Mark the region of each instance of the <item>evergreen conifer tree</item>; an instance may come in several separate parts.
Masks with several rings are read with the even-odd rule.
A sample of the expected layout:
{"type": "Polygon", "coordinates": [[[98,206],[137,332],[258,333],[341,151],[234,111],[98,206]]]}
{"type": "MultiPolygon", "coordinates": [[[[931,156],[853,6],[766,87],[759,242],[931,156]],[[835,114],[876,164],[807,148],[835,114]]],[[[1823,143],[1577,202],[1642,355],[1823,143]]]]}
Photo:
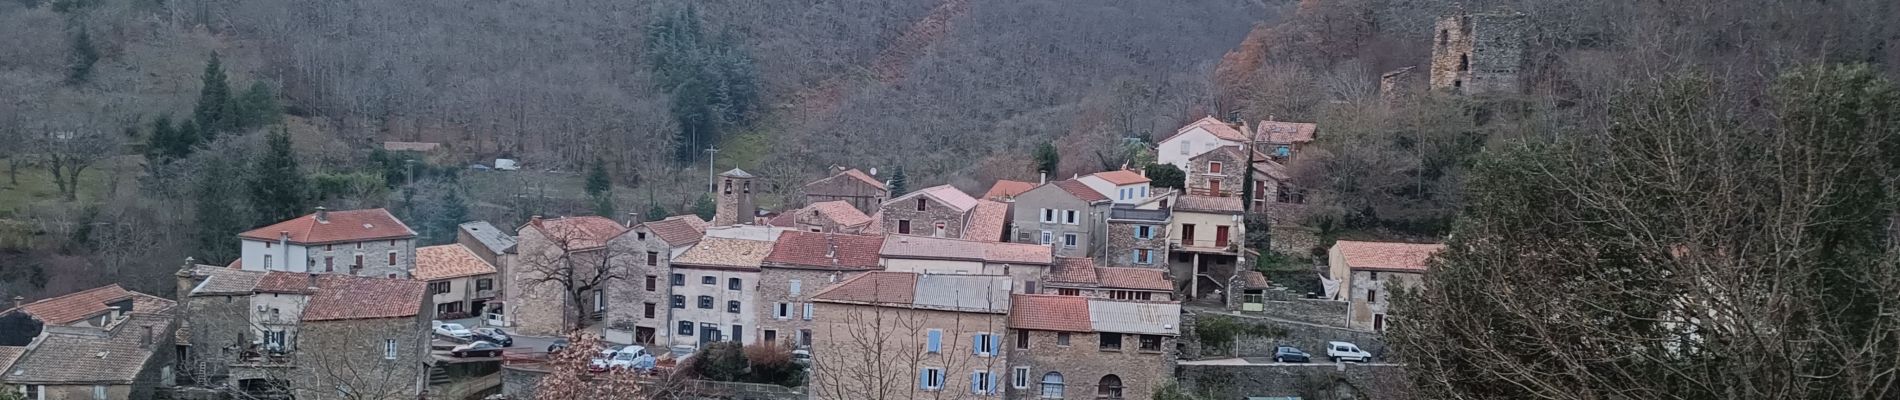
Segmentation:
{"type": "Polygon", "coordinates": [[[87,30],[84,26],[79,26],[72,40],[71,50],[68,57],[68,66],[67,83],[72,84],[78,84],[86,82],[89,78],[94,66],[100,57],[100,55],[87,30]]]}
{"type": "Polygon", "coordinates": [[[208,157],[206,165],[202,168],[194,189],[195,204],[194,208],[198,257],[206,263],[215,265],[227,262],[238,256],[237,241],[231,239],[231,235],[244,229],[246,224],[233,209],[238,205],[233,202],[228,190],[229,181],[238,177],[239,173],[220,157],[208,157]]]}
{"type": "Polygon", "coordinates": [[[711,221],[717,212],[717,205],[709,193],[702,195],[695,204],[694,213],[704,220],[711,221]]]}
{"type": "Polygon", "coordinates": [[[896,166],[887,187],[890,192],[889,196],[893,198],[908,193],[908,178],[903,166],[896,166]]]}
{"type": "Polygon", "coordinates": [[[250,182],[251,203],[259,219],[258,224],[267,224],[300,216],[309,208],[306,193],[306,179],[299,171],[288,133],[284,128],[280,127],[268,136],[267,149],[253,169],[255,175],[250,182]]]}
{"type": "Polygon", "coordinates": [[[193,119],[201,132],[201,137],[207,141],[215,139],[218,134],[228,130],[236,122],[234,116],[231,115],[233,110],[230,91],[226,75],[222,68],[219,56],[214,51],[203,72],[200,96],[193,112],[193,119]]]}
{"type": "Polygon", "coordinates": [[[1037,172],[1046,173],[1051,175],[1055,175],[1059,166],[1060,160],[1059,152],[1052,142],[1043,142],[1036,150],[1034,154],[1037,172]]]}

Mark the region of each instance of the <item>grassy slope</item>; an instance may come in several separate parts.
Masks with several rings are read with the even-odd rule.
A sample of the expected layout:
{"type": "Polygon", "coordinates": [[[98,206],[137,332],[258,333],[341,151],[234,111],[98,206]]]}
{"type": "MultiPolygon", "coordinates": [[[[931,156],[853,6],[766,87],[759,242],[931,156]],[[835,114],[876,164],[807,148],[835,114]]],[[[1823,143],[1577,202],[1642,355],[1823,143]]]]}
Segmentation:
{"type": "MultiPolygon", "coordinates": [[[[17,185],[11,184],[6,178],[8,172],[4,163],[0,163],[0,216],[16,215],[27,207],[37,203],[63,201],[59,195],[57,187],[50,174],[45,168],[22,166],[19,172],[17,185]]],[[[95,166],[84,171],[81,175],[78,197],[81,203],[95,201],[104,188],[105,174],[111,170],[95,166]]]]}

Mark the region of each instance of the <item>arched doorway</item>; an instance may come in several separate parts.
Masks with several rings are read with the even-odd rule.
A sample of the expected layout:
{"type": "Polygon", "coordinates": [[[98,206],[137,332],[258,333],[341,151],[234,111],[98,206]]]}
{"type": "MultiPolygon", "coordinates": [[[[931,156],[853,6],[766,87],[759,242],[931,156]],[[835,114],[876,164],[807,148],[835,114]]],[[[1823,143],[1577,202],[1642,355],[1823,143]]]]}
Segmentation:
{"type": "Polygon", "coordinates": [[[1051,371],[1045,374],[1040,383],[1041,387],[1040,393],[1042,398],[1062,398],[1064,389],[1063,377],[1060,373],[1051,371]]]}
{"type": "Polygon", "coordinates": [[[1123,389],[1122,382],[1117,375],[1110,374],[1102,377],[1098,385],[1097,399],[1122,399],[1123,389]]]}

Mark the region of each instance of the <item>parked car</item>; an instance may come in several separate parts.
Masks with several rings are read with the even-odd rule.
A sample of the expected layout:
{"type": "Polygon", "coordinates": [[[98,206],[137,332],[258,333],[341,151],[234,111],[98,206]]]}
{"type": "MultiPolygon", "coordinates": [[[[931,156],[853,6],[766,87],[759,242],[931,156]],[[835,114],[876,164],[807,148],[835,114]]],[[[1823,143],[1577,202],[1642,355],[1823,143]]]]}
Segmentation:
{"type": "Polygon", "coordinates": [[[511,336],[499,328],[476,328],[472,330],[474,336],[481,340],[489,341],[504,347],[511,347],[514,341],[511,336]]]}
{"type": "Polygon", "coordinates": [[[602,372],[615,368],[626,368],[640,371],[651,370],[658,360],[642,346],[624,346],[617,350],[605,350],[597,357],[590,362],[589,370],[593,372],[602,372]]]}
{"type": "Polygon", "coordinates": [[[480,340],[454,347],[450,352],[453,357],[497,357],[501,356],[504,350],[501,346],[491,342],[480,340]]]}
{"type": "Polygon", "coordinates": [[[1346,342],[1328,342],[1327,356],[1335,362],[1344,361],[1353,361],[1361,363],[1369,363],[1372,357],[1370,353],[1361,350],[1354,344],[1346,342]]]}
{"type": "Polygon", "coordinates": [[[437,335],[446,336],[461,340],[469,340],[473,338],[473,332],[462,325],[454,323],[446,323],[439,321],[433,321],[433,332],[437,335]]]}
{"type": "Polygon", "coordinates": [[[553,353],[565,349],[570,346],[566,339],[555,339],[547,348],[547,353],[553,353]]]}
{"type": "Polygon", "coordinates": [[[1282,363],[1306,363],[1310,362],[1310,355],[1295,347],[1289,346],[1279,346],[1275,348],[1274,361],[1282,363]]]}
{"type": "Polygon", "coordinates": [[[812,354],[807,350],[794,350],[791,355],[793,363],[809,367],[812,362],[812,354]]]}

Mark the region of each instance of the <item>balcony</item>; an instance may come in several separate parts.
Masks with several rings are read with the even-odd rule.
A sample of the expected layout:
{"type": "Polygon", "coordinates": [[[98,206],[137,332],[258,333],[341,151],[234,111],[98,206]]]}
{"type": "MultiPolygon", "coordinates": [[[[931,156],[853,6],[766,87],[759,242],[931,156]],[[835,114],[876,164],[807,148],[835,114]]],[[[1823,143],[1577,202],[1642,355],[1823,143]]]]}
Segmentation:
{"type": "Polygon", "coordinates": [[[1184,190],[1187,195],[1198,196],[1223,197],[1236,197],[1240,195],[1238,191],[1227,189],[1221,189],[1205,187],[1191,187],[1184,190]]]}
{"type": "Polygon", "coordinates": [[[499,292],[498,290],[490,289],[485,290],[477,290],[475,291],[472,299],[490,299],[494,298],[498,296],[499,292]]]}
{"type": "Polygon", "coordinates": [[[1197,238],[1177,238],[1168,240],[1172,250],[1199,253],[1235,255],[1239,252],[1238,243],[1228,238],[1201,239],[1197,238]]]}

